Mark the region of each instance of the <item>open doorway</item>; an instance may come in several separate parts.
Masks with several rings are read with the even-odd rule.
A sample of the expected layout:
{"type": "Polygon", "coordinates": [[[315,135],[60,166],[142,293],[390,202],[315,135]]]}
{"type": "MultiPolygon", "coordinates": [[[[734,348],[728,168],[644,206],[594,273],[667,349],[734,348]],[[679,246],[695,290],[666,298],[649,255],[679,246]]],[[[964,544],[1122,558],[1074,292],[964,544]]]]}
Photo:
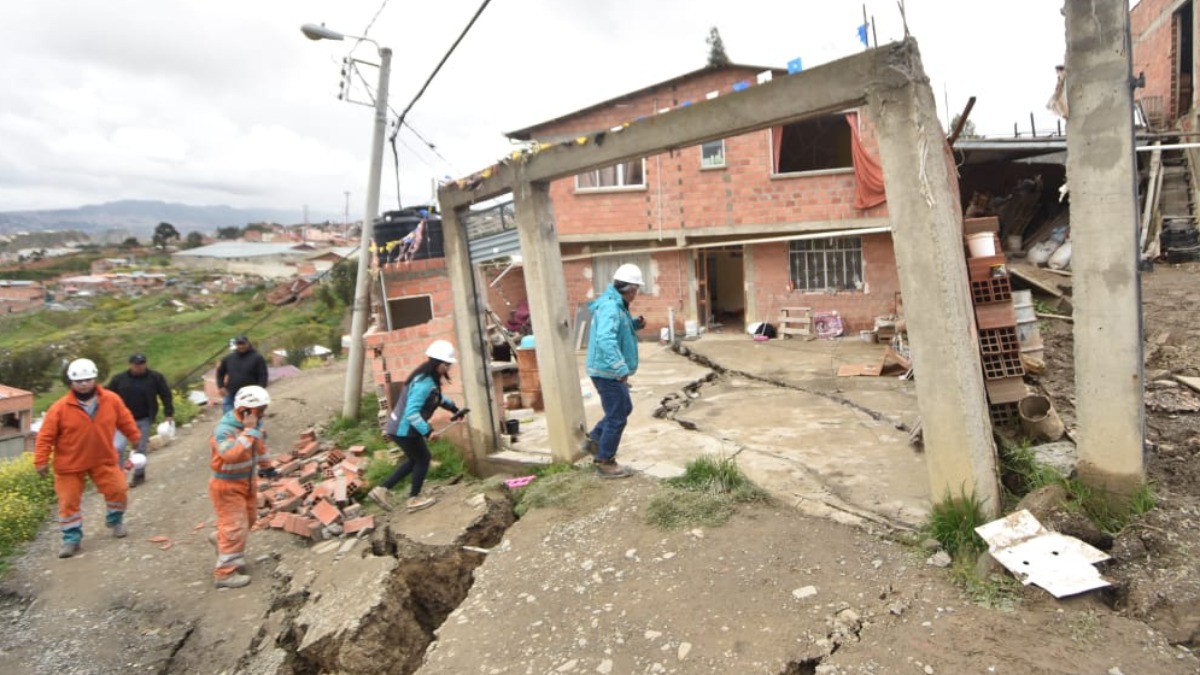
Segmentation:
{"type": "Polygon", "coordinates": [[[700,311],[700,321],[711,332],[742,332],[745,325],[745,301],[743,255],[742,246],[703,248],[697,252],[698,282],[697,304],[700,311]]]}

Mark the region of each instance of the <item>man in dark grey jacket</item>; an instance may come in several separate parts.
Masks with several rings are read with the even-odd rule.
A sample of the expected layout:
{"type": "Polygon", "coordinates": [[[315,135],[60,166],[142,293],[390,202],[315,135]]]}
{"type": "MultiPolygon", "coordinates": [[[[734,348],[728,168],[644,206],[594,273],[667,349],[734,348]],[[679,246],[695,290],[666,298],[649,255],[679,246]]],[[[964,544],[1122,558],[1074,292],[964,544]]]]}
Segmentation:
{"type": "MultiPolygon", "coordinates": [[[[141,437],[134,451],[145,456],[151,427],[159,411],[158,400],[162,401],[165,421],[173,423],[174,409],[172,394],[165,377],[159,372],[148,368],[145,354],[135,353],[129,358],[129,368],[112,376],[107,388],[119,395],[138,425],[141,437]]],[[[120,464],[124,466],[129,454],[127,438],[118,431],[113,443],[120,454],[120,464]]],[[[133,488],[145,482],[145,465],[135,467],[129,486],[133,488]]]]}
{"type": "Polygon", "coordinates": [[[264,357],[253,348],[247,336],[243,335],[234,339],[234,351],[223,358],[218,367],[216,375],[216,381],[223,399],[223,413],[233,410],[234,399],[239,389],[245,386],[254,385],[266,388],[268,381],[268,369],[264,357]]]}

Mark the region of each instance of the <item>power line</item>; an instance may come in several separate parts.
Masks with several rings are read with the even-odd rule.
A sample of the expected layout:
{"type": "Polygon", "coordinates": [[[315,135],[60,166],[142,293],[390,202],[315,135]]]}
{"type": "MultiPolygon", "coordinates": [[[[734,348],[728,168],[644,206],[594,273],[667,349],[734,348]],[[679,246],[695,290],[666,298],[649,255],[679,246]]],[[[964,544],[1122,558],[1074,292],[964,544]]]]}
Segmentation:
{"type": "Polygon", "coordinates": [[[361,36],[366,37],[376,21],[384,10],[390,0],[383,0],[380,6],[375,13],[364,30],[361,36]]]}
{"type": "Polygon", "coordinates": [[[397,129],[397,134],[401,125],[403,125],[407,114],[421,97],[458,45],[466,35],[487,6],[491,0],[484,0],[480,6],[459,36],[454,42],[417,93],[400,114],[397,129]]]}

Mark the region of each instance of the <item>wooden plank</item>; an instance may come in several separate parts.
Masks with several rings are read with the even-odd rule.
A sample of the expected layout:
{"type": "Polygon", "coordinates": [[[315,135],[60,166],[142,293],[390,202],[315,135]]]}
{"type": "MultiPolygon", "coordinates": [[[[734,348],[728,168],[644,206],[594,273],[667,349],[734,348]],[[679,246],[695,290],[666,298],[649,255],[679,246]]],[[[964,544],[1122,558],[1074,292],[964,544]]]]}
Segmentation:
{"type": "Polygon", "coordinates": [[[1177,381],[1195,391],[1200,393],[1200,377],[1194,377],[1178,375],[1174,375],[1173,378],[1177,381]]]}
{"type": "Polygon", "coordinates": [[[1055,297],[1062,297],[1064,294],[1056,284],[1051,283],[1051,281],[1040,273],[1041,271],[1031,266],[1022,264],[1014,264],[1010,262],[1008,268],[1010,275],[1014,276],[1021,279],[1032,286],[1042,291],[1055,297]]]}

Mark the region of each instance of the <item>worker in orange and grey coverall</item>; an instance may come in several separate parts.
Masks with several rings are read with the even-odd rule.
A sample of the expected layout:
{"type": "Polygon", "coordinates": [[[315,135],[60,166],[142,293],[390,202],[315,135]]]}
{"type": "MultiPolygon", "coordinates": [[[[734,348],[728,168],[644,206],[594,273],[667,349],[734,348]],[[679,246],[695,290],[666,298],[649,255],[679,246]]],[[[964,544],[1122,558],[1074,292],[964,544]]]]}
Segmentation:
{"type": "Polygon", "coordinates": [[[238,588],[246,586],[251,580],[247,574],[244,553],[250,529],[257,518],[257,488],[256,469],[259,477],[272,478],[278,475],[267,455],[262,420],[270,400],[269,393],[259,385],[243,386],[236,394],[233,408],[220,419],[210,440],[212,477],[209,484],[209,493],[217,519],[217,529],[208,539],[216,545],[218,554],[214,575],[216,588],[238,588]]]}
{"type": "Polygon", "coordinates": [[[59,520],[63,542],[58,557],[69,558],[80,552],[83,535],[82,498],[86,480],[89,476],[106,501],[106,524],[118,538],[128,535],[124,521],[128,492],[126,477],[119,464],[119,456],[113,444],[114,432],[119,429],[134,445],[140,440],[140,429],[120,396],[97,385],[98,368],[90,359],[76,359],[69,364],[67,370],[70,391],[48,409],[36,438],[34,465],[41,477],[49,476],[51,457],[53,453],[54,487],[58,498],[59,520]]]}

